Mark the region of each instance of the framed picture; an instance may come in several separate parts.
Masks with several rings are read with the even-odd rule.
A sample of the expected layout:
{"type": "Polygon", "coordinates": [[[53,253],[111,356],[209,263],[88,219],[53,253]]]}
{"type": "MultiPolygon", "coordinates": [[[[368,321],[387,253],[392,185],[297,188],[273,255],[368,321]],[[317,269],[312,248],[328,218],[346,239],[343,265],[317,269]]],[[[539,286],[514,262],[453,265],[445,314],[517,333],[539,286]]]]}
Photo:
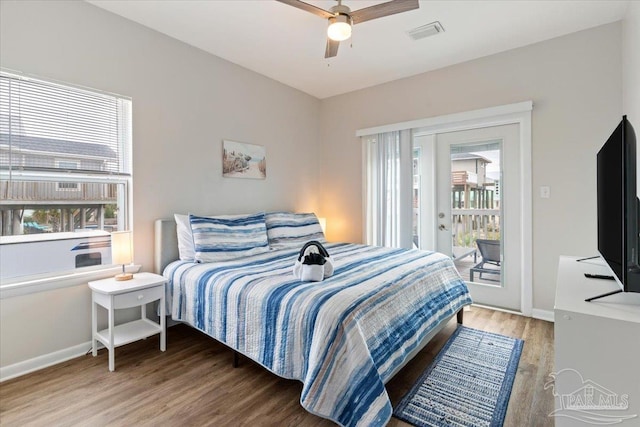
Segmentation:
{"type": "Polygon", "coordinates": [[[266,151],[265,147],[259,145],[223,140],[223,177],[235,178],[266,179],[266,151]]]}

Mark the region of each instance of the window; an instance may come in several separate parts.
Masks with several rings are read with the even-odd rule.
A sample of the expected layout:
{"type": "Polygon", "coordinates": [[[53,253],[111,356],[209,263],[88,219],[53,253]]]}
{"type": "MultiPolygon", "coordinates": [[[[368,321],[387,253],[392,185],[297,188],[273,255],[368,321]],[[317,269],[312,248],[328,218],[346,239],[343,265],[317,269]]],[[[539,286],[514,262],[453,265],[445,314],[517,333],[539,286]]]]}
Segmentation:
{"type": "Polygon", "coordinates": [[[69,237],[58,233],[88,230],[100,231],[104,235],[111,231],[129,229],[131,174],[131,100],[124,97],[0,71],[0,236],[0,246],[5,243],[47,241],[69,237]]]}
{"type": "MultiPolygon", "coordinates": [[[[77,182],[57,182],[57,191],[76,191],[80,190],[79,186],[77,182]]],[[[56,163],[56,167],[60,169],[73,169],[77,170],[79,165],[78,162],[71,161],[57,160],[56,163]]]]}

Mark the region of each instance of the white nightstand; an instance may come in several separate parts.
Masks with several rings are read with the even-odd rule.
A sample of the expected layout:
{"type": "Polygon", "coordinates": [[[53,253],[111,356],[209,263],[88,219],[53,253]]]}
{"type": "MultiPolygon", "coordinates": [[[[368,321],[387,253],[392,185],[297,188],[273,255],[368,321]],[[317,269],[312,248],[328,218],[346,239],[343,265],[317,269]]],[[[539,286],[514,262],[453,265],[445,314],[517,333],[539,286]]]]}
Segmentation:
{"type": "Polygon", "coordinates": [[[87,283],[92,290],[92,353],[95,358],[97,354],[97,341],[102,342],[107,348],[109,352],[109,371],[115,370],[114,348],[160,333],[160,351],[166,351],[165,288],[166,278],[155,274],[143,272],[134,275],[133,279],[126,281],[116,281],[113,277],[87,283]],[[141,306],[141,319],[114,326],[114,310],[141,306]],[[160,324],[146,318],[146,304],[160,299],[160,324]],[[97,331],[97,304],[108,310],[108,329],[97,331]]]}

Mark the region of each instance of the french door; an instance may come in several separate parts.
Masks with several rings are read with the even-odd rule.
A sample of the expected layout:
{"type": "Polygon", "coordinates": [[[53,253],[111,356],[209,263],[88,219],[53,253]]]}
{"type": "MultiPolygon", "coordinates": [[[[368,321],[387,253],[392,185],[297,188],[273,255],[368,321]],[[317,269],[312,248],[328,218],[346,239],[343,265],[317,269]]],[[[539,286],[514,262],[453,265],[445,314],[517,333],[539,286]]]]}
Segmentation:
{"type": "Polygon", "coordinates": [[[475,303],[517,311],[521,311],[521,295],[522,223],[520,190],[521,186],[519,124],[504,125],[421,136],[414,138],[414,241],[417,246],[426,249],[434,249],[452,257],[460,273],[467,283],[475,303]]]}

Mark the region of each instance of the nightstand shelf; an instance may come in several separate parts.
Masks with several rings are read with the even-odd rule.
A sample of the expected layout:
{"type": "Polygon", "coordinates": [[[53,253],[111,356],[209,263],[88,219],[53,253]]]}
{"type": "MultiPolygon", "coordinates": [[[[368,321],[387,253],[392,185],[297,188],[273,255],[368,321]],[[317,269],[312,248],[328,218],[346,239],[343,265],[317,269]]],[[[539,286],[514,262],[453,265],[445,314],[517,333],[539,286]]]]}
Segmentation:
{"type": "MultiPolygon", "coordinates": [[[[140,319],[123,324],[115,326],[113,331],[114,337],[114,348],[123,345],[161,333],[162,329],[160,325],[147,319],[140,319]]],[[[109,347],[109,329],[105,329],[97,332],[97,339],[107,347],[109,347]]]]}
{"type": "Polygon", "coordinates": [[[89,282],[89,286],[92,290],[92,355],[97,357],[97,347],[98,341],[105,345],[109,352],[109,371],[115,371],[115,348],[160,333],[160,351],[166,351],[165,288],[166,279],[162,276],[150,273],[139,273],[134,275],[133,279],[126,281],[117,281],[113,278],[89,282]],[[141,314],[140,319],[118,325],[114,325],[115,310],[128,308],[140,306],[141,314]],[[160,314],[160,324],[146,318],[146,304],[159,300],[160,314]],[[108,328],[97,331],[97,309],[98,305],[108,310],[108,328]]]}

